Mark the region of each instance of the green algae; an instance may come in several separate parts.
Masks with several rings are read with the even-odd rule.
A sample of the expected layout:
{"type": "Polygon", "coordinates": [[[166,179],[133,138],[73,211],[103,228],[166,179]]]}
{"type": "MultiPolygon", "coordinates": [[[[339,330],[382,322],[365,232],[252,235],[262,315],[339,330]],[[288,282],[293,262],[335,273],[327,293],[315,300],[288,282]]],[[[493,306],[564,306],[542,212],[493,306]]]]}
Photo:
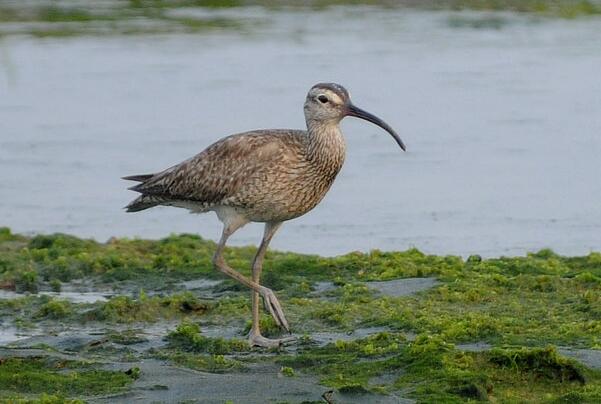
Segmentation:
{"type": "Polygon", "coordinates": [[[83,313],[83,317],[88,321],[99,321],[113,323],[154,322],[162,319],[168,319],[191,315],[202,315],[209,307],[208,303],[202,302],[195,296],[189,292],[178,293],[167,296],[149,296],[142,291],[136,299],[128,296],[117,296],[113,297],[107,302],[95,305],[95,309],[83,313]]]}
{"type": "Polygon", "coordinates": [[[132,345],[145,342],[149,340],[145,337],[140,335],[140,330],[132,329],[128,329],[120,331],[108,331],[106,335],[107,339],[112,342],[123,345],[132,345]]]}
{"type": "Polygon", "coordinates": [[[178,365],[198,370],[214,373],[224,373],[244,369],[244,364],[240,361],[232,358],[232,354],[246,353],[250,351],[247,341],[235,339],[213,338],[201,335],[200,328],[197,324],[189,322],[182,322],[171,332],[165,338],[168,343],[167,347],[156,351],[152,355],[159,359],[167,360],[178,365]]]}
{"type": "MultiPolygon", "coordinates": [[[[354,253],[332,258],[272,251],[267,254],[262,283],[276,291],[295,334],[302,334],[293,352],[251,350],[244,339],[211,338],[202,334],[199,322],[215,327],[238,328],[241,336],[250,329],[250,292],[217,273],[210,264],[215,244],[192,235],[171,236],[158,241],[117,239],[102,243],[59,234],[27,238],[0,230],[0,283],[11,290],[22,274],[33,274],[34,290],[51,290],[53,280],[60,280],[62,288],[76,280],[105,289],[110,286],[117,294],[105,302],[73,303],[64,299],[36,294],[10,299],[0,299],[0,320],[22,327],[41,324],[124,324],[142,329],[144,324],[165,320],[182,321],[166,338],[167,346],[147,353],[176,365],[216,373],[243,371],[254,363],[273,362],[289,376],[315,375],[325,385],[350,394],[399,394],[415,398],[420,402],[457,402],[485,400],[504,402],[596,402],[601,395],[599,374],[559,355],[554,346],[601,348],[601,254],[594,252],[582,257],[563,257],[547,249],[521,257],[485,258],[426,255],[419,251],[354,253]],[[368,287],[368,281],[385,281],[427,276],[439,280],[435,287],[407,296],[387,296],[368,287]],[[321,347],[312,337],[315,333],[345,333],[369,326],[390,330],[360,339],[339,341],[321,347]],[[225,280],[203,298],[178,286],[183,281],[200,278],[225,280]],[[483,352],[463,352],[454,345],[463,342],[488,342],[494,349],[483,352]],[[317,282],[332,282],[328,288],[319,290],[317,282]]],[[[232,266],[249,276],[254,247],[228,248],[225,255],[232,266]]],[[[109,331],[107,340],[122,345],[133,345],[147,340],[137,332],[109,331]]],[[[282,335],[271,317],[262,312],[261,325],[266,336],[282,335]]],[[[130,352],[125,356],[134,361],[137,356],[130,352]]]]}
{"type": "Polygon", "coordinates": [[[42,304],[39,310],[35,316],[38,317],[42,317],[55,320],[60,319],[67,317],[71,314],[72,310],[71,304],[68,301],[59,299],[49,299],[46,303],[42,304]]]}
{"type": "Polygon", "coordinates": [[[240,371],[245,369],[243,362],[219,354],[209,354],[182,352],[175,350],[165,349],[156,352],[152,355],[158,359],[165,360],[177,365],[197,370],[213,373],[225,373],[235,371],[240,371]]]}
{"type": "MultiPolygon", "coordinates": [[[[280,328],[272,317],[264,313],[261,312],[259,322],[262,335],[269,338],[278,337],[284,335],[285,331],[280,328]]],[[[246,335],[250,332],[252,325],[252,320],[247,320],[244,328],[242,334],[246,335]]]]}
{"type": "MultiPolygon", "coordinates": [[[[104,394],[121,391],[133,381],[134,377],[122,372],[93,369],[90,364],[73,361],[69,361],[46,358],[29,357],[31,358],[3,358],[0,362],[0,397],[6,397],[10,400],[11,394],[48,394],[66,397],[85,394],[90,395],[104,394]]],[[[40,397],[41,402],[53,399],[40,397]]]]}
{"type": "Polygon", "coordinates": [[[287,377],[293,377],[294,375],[294,371],[293,369],[289,367],[283,366],[282,368],[281,366],[280,373],[283,375],[287,377]]]}
{"type": "MultiPolygon", "coordinates": [[[[368,386],[369,379],[391,371],[399,371],[402,367],[400,362],[394,360],[392,355],[398,354],[405,341],[404,337],[398,334],[380,333],[362,340],[348,341],[341,341],[321,347],[315,347],[310,345],[301,345],[298,352],[294,355],[283,355],[275,361],[284,366],[307,373],[322,375],[322,383],[328,386],[337,388],[340,392],[366,392],[372,390],[368,386]]],[[[381,389],[376,389],[376,392],[381,392],[381,389]]]]}
{"type": "Polygon", "coordinates": [[[32,294],[27,296],[10,299],[0,299],[0,318],[16,318],[18,322],[26,325],[41,321],[52,321],[66,324],[71,323],[83,324],[98,322],[106,324],[121,324],[152,323],[164,320],[195,318],[204,315],[212,307],[214,303],[201,300],[190,292],[174,293],[167,296],[148,296],[143,292],[136,298],[125,295],[113,296],[107,302],[85,303],[75,303],[59,297],[32,294]]]}
{"type": "MultiPolygon", "coordinates": [[[[583,257],[562,257],[548,250],[522,257],[486,259],[432,256],[412,249],[404,252],[386,252],[354,253],[332,258],[326,258],[289,253],[271,252],[267,255],[263,283],[277,292],[296,332],[333,331],[350,331],[358,327],[382,326],[419,333],[439,334],[451,342],[486,341],[493,344],[529,345],[564,344],[591,348],[601,346],[601,253],[592,253],[583,257]],[[406,297],[381,296],[367,288],[364,282],[425,276],[436,277],[441,283],[433,289],[406,297]],[[314,295],[312,284],[334,279],[338,286],[322,295],[314,295]]],[[[216,324],[248,324],[250,308],[248,291],[228,280],[216,288],[223,296],[217,300],[203,300],[189,292],[169,292],[177,282],[201,277],[210,278],[220,277],[210,263],[215,244],[192,235],[173,236],[157,241],[135,240],[113,240],[104,244],[63,235],[22,238],[20,247],[7,249],[2,246],[12,241],[0,242],[1,256],[0,278],[7,285],[26,274],[36,280],[35,288],[49,288],[50,280],[59,279],[64,283],[79,279],[89,279],[99,286],[143,290],[164,289],[159,296],[138,292],[136,297],[120,295],[94,305],[57,303],[41,308],[48,300],[32,298],[13,307],[0,305],[0,310],[25,318],[63,316],[91,321],[126,322],[152,322],[162,318],[180,318],[188,316],[201,316],[216,324]]],[[[233,267],[248,275],[254,248],[227,248],[226,258],[233,267]]],[[[270,335],[277,335],[277,330],[268,318],[263,317],[263,325],[270,335]]]]}
{"type": "Polygon", "coordinates": [[[169,347],[189,352],[196,352],[209,353],[219,355],[230,354],[234,352],[245,352],[249,350],[248,342],[234,339],[227,340],[222,338],[212,338],[204,336],[200,334],[200,327],[193,323],[185,322],[178,325],[176,329],[167,335],[167,339],[169,342],[169,347]]]}
{"type": "Polygon", "coordinates": [[[3,398],[3,403],[8,404],[83,404],[84,401],[76,399],[69,399],[63,396],[59,395],[49,394],[43,393],[35,398],[26,398],[14,396],[10,396],[3,398]]]}
{"type": "Polygon", "coordinates": [[[373,296],[359,287],[346,286],[339,290],[338,299],[326,301],[303,300],[304,319],[321,319],[325,325],[343,330],[350,330],[360,326],[387,326],[419,333],[439,333],[452,342],[484,340],[493,343],[536,345],[549,343],[578,345],[591,347],[600,346],[601,289],[596,279],[600,273],[598,253],[592,253],[585,257],[563,258],[545,251],[525,257],[492,259],[475,263],[469,260],[465,263],[457,257],[433,257],[411,250],[404,253],[386,253],[356,254],[332,259],[348,265],[349,270],[356,271],[356,280],[382,280],[420,275],[437,276],[442,285],[422,293],[402,298],[373,296]]]}
{"type": "Polygon", "coordinates": [[[559,355],[555,348],[551,347],[534,349],[525,348],[515,349],[496,349],[491,351],[489,355],[489,361],[501,367],[514,369],[520,372],[531,372],[537,376],[551,380],[557,380],[565,382],[577,381],[585,385],[585,376],[582,368],[575,362],[559,355]]]}
{"type": "Polygon", "coordinates": [[[455,9],[464,9],[486,11],[511,11],[525,13],[532,13],[542,15],[564,18],[575,18],[583,16],[597,15],[601,14],[601,6],[597,3],[586,0],[549,1],[537,0],[457,0],[451,2],[450,6],[455,9]]]}
{"type": "Polygon", "coordinates": [[[324,347],[304,347],[298,354],[281,357],[276,361],[295,370],[321,375],[321,382],[342,392],[356,392],[387,393],[398,389],[421,402],[463,402],[467,400],[511,402],[545,402],[560,401],[568,397],[582,397],[584,402],[601,394],[601,373],[586,368],[558,354],[554,347],[538,348],[497,349],[490,352],[467,353],[458,350],[439,336],[421,335],[411,342],[407,342],[400,334],[382,333],[365,339],[348,342],[339,341],[324,347]],[[395,381],[393,385],[383,387],[370,385],[369,380],[384,374],[392,375],[395,381]]]}

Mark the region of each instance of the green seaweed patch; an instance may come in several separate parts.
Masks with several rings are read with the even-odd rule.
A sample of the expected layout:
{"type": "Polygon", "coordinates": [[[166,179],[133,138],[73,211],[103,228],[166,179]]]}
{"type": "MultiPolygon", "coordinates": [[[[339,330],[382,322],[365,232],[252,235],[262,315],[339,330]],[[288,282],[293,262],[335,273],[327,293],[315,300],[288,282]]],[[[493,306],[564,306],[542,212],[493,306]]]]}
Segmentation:
{"type": "Polygon", "coordinates": [[[559,355],[554,347],[540,348],[505,349],[488,352],[467,353],[458,351],[438,336],[421,335],[399,356],[400,360],[407,364],[405,371],[396,383],[396,387],[413,390],[412,396],[426,402],[442,401],[451,402],[468,399],[507,402],[548,402],[559,399],[567,394],[590,395],[601,391],[601,380],[599,372],[584,368],[572,361],[559,355]]]}
{"type": "MultiPolygon", "coordinates": [[[[36,236],[29,240],[28,244],[3,256],[8,264],[0,265],[0,274],[35,271],[41,279],[48,281],[54,278],[64,282],[91,276],[112,284],[116,281],[162,279],[164,283],[165,278],[174,280],[189,279],[204,275],[214,275],[211,262],[211,256],[214,243],[205,241],[198,237],[186,235],[168,237],[158,242],[125,239],[119,240],[113,239],[106,243],[98,243],[92,240],[85,240],[62,234],[36,236]]],[[[0,241],[0,245],[6,244],[0,241]]]]}
{"type": "MultiPolygon", "coordinates": [[[[462,261],[454,257],[446,258],[427,256],[416,250],[400,253],[386,253],[354,254],[332,259],[272,252],[266,264],[266,285],[283,287],[278,292],[291,319],[296,319],[300,329],[304,326],[350,330],[362,325],[383,325],[423,332],[443,332],[447,338],[458,342],[480,340],[512,344],[565,343],[597,346],[601,307],[599,296],[600,284],[599,253],[592,253],[586,257],[563,258],[547,250],[525,257],[462,261]],[[379,279],[420,275],[436,275],[447,283],[420,295],[403,298],[375,298],[356,280],[379,279]],[[308,298],[297,286],[324,279],[324,269],[331,270],[328,275],[336,278],[342,287],[331,293],[332,301],[308,298]]],[[[211,249],[198,238],[184,235],[155,242],[124,242],[129,248],[132,244],[148,252],[159,247],[171,251],[153,260],[163,265],[188,265],[181,261],[172,261],[171,254],[181,257],[181,252],[200,247],[207,249],[199,255],[210,262],[211,249]]],[[[121,298],[107,305],[108,314],[105,318],[115,317],[119,321],[151,320],[161,313],[159,301],[155,297],[142,299],[121,298]],[[128,320],[133,310],[139,314],[128,320]]],[[[246,321],[249,314],[248,294],[219,299],[212,314],[215,321],[246,321]]],[[[229,258],[242,268],[249,264],[254,249],[228,249],[229,258]]],[[[55,244],[38,239],[36,246],[44,250],[55,244]]],[[[115,240],[110,243],[117,250],[123,247],[121,241],[115,240]]],[[[87,253],[78,252],[78,259],[88,260],[87,253]]],[[[178,309],[163,312],[168,316],[182,311],[178,309]]],[[[71,243],[71,249],[78,250],[80,243],[71,243]]],[[[165,269],[166,278],[170,276],[171,270],[165,269]]],[[[160,269],[149,271],[159,275],[160,269]]],[[[192,303],[182,305],[193,308],[192,303]]],[[[94,249],[97,245],[85,246],[94,249]]]]}
{"type": "Polygon", "coordinates": [[[168,334],[166,338],[169,343],[169,348],[181,350],[188,352],[203,353],[208,353],[218,355],[222,355],[231,354],[237,352],[245,352],[250,350],[247,342],[242,340],[234,339],[227,340],[222,338],[212,338],[201,335],[200,331],[200,327],[196,324],[188,322],[183,322],[173,331],[168,334]]]}
{"type": "Polygon", "coordinates": [[[121,391],[131,384],[134,378],[124,372],[93,369],[89,369],[90,365],[81,362],[32,357],[30,358],[5,358],[0,360],[0,397],[15,394],[47,394],[63,396],[73,396],[105,394],[121,391]]]}
{"type": "Polygon", "coordinates": [[[223,29],[239,29],[243,27],[241,23],[235,20],[227,18],[217,18],[205,19],[185,17],[164,17],[165,21],[177,24],[187,32],[198,32],[206,30],[223,29]]]}
{"type": "Polygon", "coordinates": [[[284,366],[280,368],[280,373],[284,376],[288,377],[292,377],[295,375],[294,370],[290,367],[289,367],[284,366]]]}
{"type": "Polygon", "coordinates": [[[72,305],[69,301],[60,299],[50,299],[45,303],[41,305],[35,317],[40,318],[44,318],[56,320],[62,319],[70,316],[73,312],[72,305]]]}
{"type": "Polygon", "coordinates": [[[2,243],[2,249],[10,249],[11,246],[14,247],[16,242],[24,242],[27,240],[25,236],[18,235],[11,232],[10,228],[6,227],[0,227],[0,243],[2,243]]]}
{"type": "Polygon", "coordinates": [[[82,9],[72,8],[63,8],[52,6],[42,7],[36,10],[36,19],[43,21],[54,23],[59,22],[88,22],[96,20],[100,20],[113,19],[106,15],[94,15],[88,11],[82,9]]]}
{"type": "Polygon", "coordinates": [[[461,271],[464,263],[460,257],[427,255],[417,249],[413,248],[403,252],[385,252],[374,250],[367,254],[356,252],[333,258],[333,264],[338,268],[342,267],[346,272],[350,271],[354,276],[350,279],[355,278],[366,281],[382,281],[401,278],[438,276],[445,274],[453,274],[461,271]]]}
{"type": "Polygon", "coordinates": [[[139,330],[131,329],[121,331],[111,331],[107,332],[106,336],[109,341],[122,345],[132,345],[146,342],[149,340],[141,334],[139,330]]]}
{"type": "Polygon", "coordinates": [[[396,387],[413,391],[411,395],[426,402],[459,402],[467,399],[478,400],[488,400],[488,393],[492,388],[487,375],[474,368],[472,357],[468,354],[456,351],[454,345],[446,341],[438,335],[421,334],[412,342],[405,346],[401,353],[395,358],[399,363],[404,364],[404,371],[395,383],[396,387]]]}
{"type": "MultiPolygon", "coordinates": [[[[278,326],[273,317],[265,313],[261,313],[259,321],[260,329],[263,336],[268,337],[276,337],[280,336],[285,332],[278,326]]],[[[247,335],[250,331],[252,326],[252,321],[248,320],[241,334],[247,335]]]]}
{"type": "Polygon", "coordinates": [[[405,341],[403,335],[391,333],[380,333],[361,340],[347,341],[337,341],[324,347],[315,347],[303,344],[296,355],[284,355],[275,360],[278,364],[297,370],[302,370],[306,373],[314,373],[322,376],[321,382],[326,385],[337,389],[342,392],[352,393],[376,392],[380,393],[384,391],[382,387],[374,388],[369,385],[369,379],[387,372],[395,372],[401,369],[400,363],[393,358],[400,352],[405,341]]]}
{"type": "Polygon", "coordinates": [[[54,321],[58,320],[63,321],[72,321],[78,318],[76,307],[78,306],[66,300],[58,299],[45,295],[26,295],[26,296],[9,299],[0,299],[0,318],[12,318],[17,326],[21,328],[29,328],[35,324],[32,323],[47,319],[54,321]]]}
{"type": "Polygon", "coordinates": [[[229,296],[225,296],[219,299],[212,308],[207,317],[212,323],[221,325],[238,323],[243,326],[249,318],[251,313],[250,295],[245,293],[244,295],[229,296]]]}
{"type": "MultiPolygon", "coordinates": [[[[275,289],[294,332],[350,331],[359,327],[380,326],[417,333],[439,334],[449,342],[485,341],[497,345],[542,346],[552,344],[591,348],[601,346],[601,254],[597,252],[581,257],[563,257],[550,250],[542,250],[524,257],[503,257],[489,260],[474,256],[465,261],[459,257],[427,255],[415,249],[401,252],[352,253],[332,258],[270,251],[266,258],[263,285],[275,289]],[[437,287],[411,296],[399,297],[376,296],[362,283],[373,280],[381,281],[420,276],[435,276],[440,282],[437,287]],[[327,296],[312,294],[311,284],[334,280],[339,287],[327,292],[327,296]]],[[[223,277],[212,268],[211,258],[216,244],[193,235],[174,235],[158,241],[117,239],[102,243],[61,234],[24,237],[3,230],[5,241],[0,242],[0,283],[34,290],[53,280],[62,282],[83,278],[117,287],[163,291],[184,280],[202,277],[210,278],[223,277]],[[19,239],[19,245],[10,244],[19,239]]],[[[162,318],[187,318],[201,315],[214,324],[236,324],[243,327],[250,317],[249,292],[229,280],[223,283],[224,293],[219,299],[206,302],[188,294],[165,296],[114,297],[110,301],[92,306],[71,305],[73,319],[88,307],[83,319],[113,322],[157,321],[162,318]]],[[[29,300],[12,305],[0,303],[0,313],[17,316],[26,323],[35,319],[43,300],[29,300]]],[[[226,257],[231,266],[248,276],[255,247],[227,248],[226,257]]],[[[265,328],[276,333],[269,320],[263,320],[265,328]]],[[[46,310],[50,317],[57,311],[46,310]]]]}
{"type": "Polygon", "coordinates": [[[39,286],[38,273],[33,270],[26,270],[16,274],[12,281],[14,285],[14,290],[20,293],[26,292],[35,293],[39,292],[39,286]]]}
{"type": "Polygon", "coordinates": [[[176,293],[164,296],[150,296],[141,290],[137,298],[121,295],[111,297],[107,302],[83,303],[76,303],[63,299],[46,295],[30,295],[9,299],[0,299],[0,317],[11,317],[27,323],[42,320],[60,320],[64,322],[89,322],[97,321],[109,324],[122,323],[151,323],[167,319],[178,319],[193,318],[204,316],[213,309],[214,302],[202,300],[190,292],[176,293]]]}
{"type": "Polygon", "coordinates": [[[374,297],[352,282],[334,293],[335,299],[327,300],[303,298],[290,298],[287,312],[300,317],[297,323],[320,329],[327,327],[344,330],[367,326],[385,326],[395,329],[404,329],[419,333],[442,334],[446,340],[455,342],[484,341],[494,344],[529,345],[545,345],[549,343],[589,347],[599,346],[601,342],[601,287],[596,279],[601,275],[598,252],[584,257],[562,257],[546,250],[524,257],[461,261],[453,257],[445,260],[424,255],[414,250],[403,253],[377,254],[352,254],[356,262],[348,261],[351,256],[345,256],[348,270],[356,271],[357,277],[380,280],[395,277],[413,276],[419,271],[437,275],[442,284],[430,290],[406,297],[374,297]],[[379,262],[382,258],[397,263],[393,265],[379,262]],[[407,254],[414,257],[415,261],[407,261],[407,254]]]}
{"type": "Polygon", "coordinates": [[[14,318],[15,325],[27,328],[26,325],[43,320],[66,323],[79,322],[103,322],[108,324],[123,323],[127,324],[136,323],[151,323],[166,319],[192,318],[202,316],[210,309],[210,303],[199,299],[190,292],[177,293],[165,296],[149,296],[142,291],[137,298],[126,296],[114,296],[106,302],[84,303],[74,303],[67,300],[45,295],[32,295],[11,299],[0,299],[0,316],[14,318]]]}
{"type": "MultiPolygon", "coordinates": [[[[183,280],[221,277],[211,266],[215,244],[192,235],[171,236],[158,241],[113,239],[105,244],[61,234],[29,238],[0,231],[0,283],[14,290],[20,278],[34,288],[46,288],[52,280],[63,282],[79,278],[128,290],[152,290],[154,294],[141,292],[91,304],[78,304],[46,296],[32,295],[11,299],[0,299],[0,316],[26,328],[43,319],[42,325],[64,320],[115,323],[153,322],[162,319],[185,320],[167,338],[169,345],[155,354],[181,366],[216,372],[239,370],[246,361],[272,360],[298,374],[316,374],[322,383],[344,392],[390,393],[400,390],[422,402],[460,402],[479,400],[506,402],[598,402],[601,395],[599,374],[567,360],[551,348],[539,348],[548,344],[599,349],[601,343],[601,254],[596,252],[580,257],[564,257],[547,249],[521,257],[505,257],[490,259],[427,255],[419,251],[354,253],[332,258],[270,251],[266,258],[263,284],[275,290],[294,332],[306,334],[293,353],[259,358],[251,353],[246,341],[204,337],[195,321],[202,320],[215,325],[250,327],[250,292],[230,281],[224,282],[219,299],[203,300],[189,292],[168,294],[183,280]],[[437,286],[410,296],[392,297],[375,294],[364,283],[422,276],[438,278],[437,286]],[[392,331],[353,341],[339,341],[320,348],[309,336],[317,332],[351,331],[376,325],[392,331]],[[477,353],[457,351],[453,343],[484,341],[494,346],[516,346],[477,353]],[[310,286],[323,281],[335,282],[338,287],[317,295],[310,286]],[[402,331],[418,334],[414,341],[407,342],[402,331]]],[[[228,248],[226,252],[228,263],[248,276],[256,247],[228,248]]],[[[263,311],[260,324],[267,335],[280,334],[271,317],[263,311]]],[[[139,341],[134,333],[107,337],[110,341],[126,345],[139,341]]],[[[49,393],[69,397],[69,393],[49,393]]]]}
{"type": "Polygon", "coordinates": [[[546,348],[525,348],[496,350],[482,353],[477,357],[488,362],[484,366],[491,380],[496,384],[494,396],[501,401],[514,401],[519,400],[537,402],[561,402],[567,397],[580,397],[582,401],[568,401],[572,402],[594,402],[593,397],[601,398],[601,372],[585,368],[577,363],[558,354],[555,348],[550,346],[546,348]]]}
{"type": "Polygon", "coordinates": [[[575,361],[561,356],[554,347],[550,346],[545,348],[493,349],[489,354],[490,362],[501,367],[514,369],[520,372],[529,372],[536,376],[561,382],[569,382],[576,381],[582,384],[586,383],[585,373],[584,368],[575,361]]]}
{"type": "Polygon", "coordinates": [[[154,8],[167,8],[190,7],[225,8],[241,6],[247,3],[246,1],[236,0],[129,0],[129,7],[154,8]]]}
{"type": "Polygon", "coordinates": [[[597,385],[586,385],[582,389],[569,391],[561,395],[557,398],[549,401],[555,404],[565,403],[563,404],[572,403],[597,403],[601,402],[601,388],[597,385]]]}
{"type": "Polygon", "coordinates": [[[322,347],[307,345],[301,347],[296,355],[281,356],[275,361],[291,369],[319,375],[323,384],[337,389],[341,392],[368,393],[389,393],[400,390],[421,402],[457,402],[489,400],[503,402],[551,402],[569,397],[579,397],[585,401],[601,394],[601,373],[588,369],[558,354],[554,347],[541,348],[499,349],[488,352],[461,352],[439,335],[421,334],[412,342],[407,342],[401,335],[393,333],[381,333],[361,340],[341,341],[322,347]],[[390,382],[372,386],[369,382],[370,378],[388,374],[390,382]]]}
{"type": "Polygon", "coordinates": [[[207,354],[184,352],[171,349],[161,350],[154,353],[153,356],[159,359],[166,360],[178,365],[197,370],[213,373],[224,373],[244,370],[244,366],[243,363],[235,359],[219,354],[207,354]]]}
{"type": "Polygon", "coordinates": [[[56,279],[51,279],[49,283],[49,287],[50,286],[52,291],[56,293],[60,293],[62,288],[62,284],[60,280],[56,279]]]}
{"type": "Polygon", "coordinates": [[[452,1],[441,3],[456,9],[464,9],[484,11],[511,11],[523,13],[529,13],[547,16],[549,17],[574,18],[601,14],[601,7],[598,3],[587,0],[564,0],[554,1],[532,0],[452,0],[452,1]]]}
{"type": "Polygon", "coordinates": [[[13,318],[27,324],[41,320],[68,322],[103,322],[108,324],[123,323],[151,323],[166,319],[192,318],[205,315],[211,308],[213,303],[202,300],[190,292],[177,293],[165,296],[149,296],[141,290],[137,298],[122,295],[113,297],[106,302],[84,303],[74,303],[67,300],[45,295],[32,295],[9,299],[0,299],[0,318],[4,316],[13,318]]]}
{"type": "Polygon", "coordinates": [[[3,402],[7,404],[84,404],[84,400],[74,399],[70,399],[62,395],[41,393],[42,394],[35,398],[30,397],[26,398],[18,395],[9,395],[3,398],[3,402]]]}
{"type": "Polygon", "coordinates": [[[114,296],[108,301],[100,304],[94,309],[89,311],[84,314],[86,320],[91,321],[100,321],[116,323],[155,322],[164,319],[202,315],[210,309],[209,303],[200,300],[190,292],[178,293],[167,296],[148,296],[145,292],[141,291],[137,299],[127,296],[114,296]]]}

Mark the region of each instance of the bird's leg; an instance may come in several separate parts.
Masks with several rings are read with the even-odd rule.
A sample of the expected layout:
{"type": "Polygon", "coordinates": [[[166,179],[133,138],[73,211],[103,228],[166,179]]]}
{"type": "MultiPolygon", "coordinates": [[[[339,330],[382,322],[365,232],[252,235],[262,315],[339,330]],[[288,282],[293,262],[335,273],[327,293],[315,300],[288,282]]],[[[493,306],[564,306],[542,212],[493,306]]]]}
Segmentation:
{"type": "MultiPolygon", "coordinates": [[[[261,335],[260,328],[259,299],[259,293],[252,291],[252,325],[249,337],[249,343],[251,346],[272,347],[277,347],[294,340],[294,336],[280,339],[270,339],[261,335]]],[[[277,221],[276,223],[266,223],[265,227],[264,236],[253,261],[252,268],[252,281],[259,284],[262,270],[263,262],[268,246],[272,238],[282,223],[277,221]]],[[[288,325],[284,316],[283,312],[279,311],[274,317],[278,322],[278,317],[282,322],[281,327],[288,330],[288,325]]],[[[266,302],[267,309],[273,314],[272,309],[266,302]]]]}
{"type": "Polygon", "coordinates": [[[278,325],[289,331],[287,322],[284,316],[281,306],[274,293],[271,289],[261,286],[256,282],[246,277],[228,266],[223,257],[223,252],[227,239],[238,229],[244,224],[242,223],[235,225],[225,224],[223,232],[215,253],[213,259],[213,263],[216,268],[223,273],[238,281],[249,288],[258,293],[263,297],[265,305],[266,306],[278,325]]]}

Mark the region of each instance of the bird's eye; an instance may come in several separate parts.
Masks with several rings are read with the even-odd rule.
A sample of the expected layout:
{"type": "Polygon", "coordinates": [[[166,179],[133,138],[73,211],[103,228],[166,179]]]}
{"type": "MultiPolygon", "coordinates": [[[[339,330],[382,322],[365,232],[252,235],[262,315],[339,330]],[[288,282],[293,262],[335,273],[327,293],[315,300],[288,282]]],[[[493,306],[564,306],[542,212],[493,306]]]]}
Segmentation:
{"type": "Polygon", "coordinates": [[[318,100],[322,103],[324,104],[328,102],[329,101],[327,97],[324,95],[320,95],[319,97],[318,95],[318,100]]]}

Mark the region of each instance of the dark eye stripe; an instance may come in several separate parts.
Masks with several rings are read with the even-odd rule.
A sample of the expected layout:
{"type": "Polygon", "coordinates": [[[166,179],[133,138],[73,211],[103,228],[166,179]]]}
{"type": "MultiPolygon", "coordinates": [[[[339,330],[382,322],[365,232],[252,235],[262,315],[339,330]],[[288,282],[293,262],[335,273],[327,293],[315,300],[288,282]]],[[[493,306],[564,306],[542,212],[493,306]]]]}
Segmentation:
{"type": "Polygon", "coordinates": [[[327,103],[329,101],[327,97],[323,95],[320,95],[318,98],[318,100],[322,103],[327,103]]]}

